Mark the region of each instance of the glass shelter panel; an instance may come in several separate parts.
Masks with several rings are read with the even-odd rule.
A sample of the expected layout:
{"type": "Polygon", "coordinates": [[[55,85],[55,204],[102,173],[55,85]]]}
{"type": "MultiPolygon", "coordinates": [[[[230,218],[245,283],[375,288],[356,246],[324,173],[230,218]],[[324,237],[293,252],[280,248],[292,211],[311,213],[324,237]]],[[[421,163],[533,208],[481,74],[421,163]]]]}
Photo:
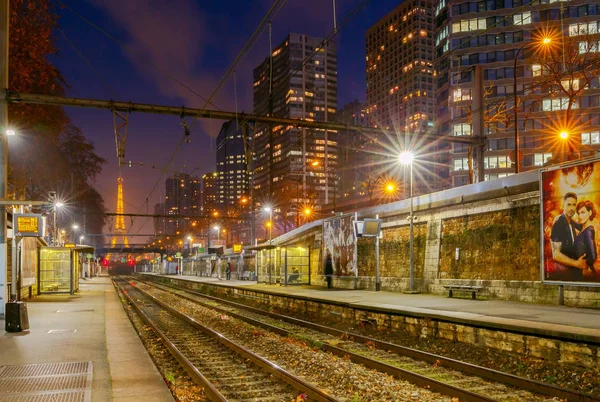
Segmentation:
{"type": "Polygon", "coordinates": [[[262,283],[274,284],[279,280],[279,276],[277,271],[277,267],[279,267],[280,256],[277,249],[264,249],[259,251],[258,250],[257,259],[257,282],[262,283]]]}
{"type": "Polygon", "coordinates": [[[282,252],[285,263],[284,269],[282,273],[282,279],[280,283],[288,285],[305,284],[310,284],[310,251],[308,248],[296,247],[286,247],[282,252]]]}
{"type": "Polygon", "coordinates": [[[73,273],[71,257],[71,250],[62,248],[41,248],[40,253],[39,282],[39,289],[40,293],[69,293],[73,291],[72,287],[73,279],[73,273]]]}

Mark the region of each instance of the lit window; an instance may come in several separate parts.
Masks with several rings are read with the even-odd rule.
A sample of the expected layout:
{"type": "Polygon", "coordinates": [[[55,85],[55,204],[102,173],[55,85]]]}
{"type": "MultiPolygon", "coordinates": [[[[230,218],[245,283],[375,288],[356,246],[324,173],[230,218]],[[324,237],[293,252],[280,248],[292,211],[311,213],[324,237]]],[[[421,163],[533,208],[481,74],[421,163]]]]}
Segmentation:
{"type": "Polygon", "coordinates": [[[537,64],[533,64],[535,65],[532,65],[532,74],[534,77],[539,76],[541,76],[542,72],[542,68],[541,65],[537,64]]]}
{"type": "Polygon", "coordinates": [[[534,166],[542,166],[548,162],[552,157],[552,153],[535,153],[534,156],[534,166]]]}
{"type": "Polygon", "coordinates": [[[459,159],[454,159],[454,171],[468,170],[468,158],[461,158],[459,159]]]}
{"type": "Polygon", "coordinates": [[[523,25],[531,23],[531,12],[524,12],[522,13],[516,13],[513,17],[514,25],[523,25]]]}

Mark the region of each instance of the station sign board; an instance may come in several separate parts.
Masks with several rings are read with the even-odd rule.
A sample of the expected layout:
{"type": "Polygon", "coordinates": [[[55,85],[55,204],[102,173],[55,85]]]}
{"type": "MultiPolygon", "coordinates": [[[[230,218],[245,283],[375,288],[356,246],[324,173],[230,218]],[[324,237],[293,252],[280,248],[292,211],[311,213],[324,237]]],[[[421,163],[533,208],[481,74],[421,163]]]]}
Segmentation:
{"type": "Polygon", "coordinates": [[[234,244],[233,247],[233,251],[234,253],[238,253],[242,252],[242,244],[234,244]]]}
{"type": "Polygon", "coordinates": [[[540,209],[541,281],[548,284],[562,284],[592,286],[600,286],[600,259],[598,255],[600,236],[600,160],[589,159],[540,170],[540,209]]]}
{"type": "Polygon", "coordinates": [[[13,218],[15,225],[15,235],[23,237],[43,237],[43,219],[41,214],[14,214],[13,218]]]}
{"type": "Polygon", "coordinates": [[[73,243],[65,243],[64,247],[67,248],[74,248],[77,246],[73,243]]]}

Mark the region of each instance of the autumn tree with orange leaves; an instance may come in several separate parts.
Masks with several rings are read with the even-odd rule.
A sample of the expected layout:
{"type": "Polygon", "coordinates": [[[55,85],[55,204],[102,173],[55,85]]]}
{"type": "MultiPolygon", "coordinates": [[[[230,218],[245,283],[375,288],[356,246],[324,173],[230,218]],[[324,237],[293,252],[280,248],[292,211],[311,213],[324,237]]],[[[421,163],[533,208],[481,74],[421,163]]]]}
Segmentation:
{"type": "MultiPolygon", "coordinates": [[[[50,190],[66,196],[67,200],[74,208],[75,213],[82,212],[84,208],[89,212],[106,212],[102,198],[90,184],[101,171],[105,160],[95,153],[94,145],[86,139],[81,131],[72,123],[62,107],[19,103],[8,105],[9,125],[18,132],[18,136],[11,138],[9,146],[9,193],[19,199],[46,200],[50,190]]],[[[59,17],[53,2],[49,0],[10,0],[9,65],[9,90],[15,92],[54,95],[65,95],[67,85],[59,70],[48,60],[51,56],[59,54],[53,33],[58,26],[59,17]]],[[[106,219],[100,214],[90,214],[86,220],[88,232],[101,231],[106,219]]]]}

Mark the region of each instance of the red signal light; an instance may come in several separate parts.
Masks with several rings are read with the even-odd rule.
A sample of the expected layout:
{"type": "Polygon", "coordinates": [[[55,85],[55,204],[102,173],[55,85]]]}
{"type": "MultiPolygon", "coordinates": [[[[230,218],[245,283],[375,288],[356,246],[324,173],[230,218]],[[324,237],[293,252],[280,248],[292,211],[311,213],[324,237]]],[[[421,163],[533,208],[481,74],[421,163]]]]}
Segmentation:
{"type": "Polygon", "coordinates": [[[128,263],[130,266],[134,266],[135,265],[135,261],[132,259],[130,259],[129,258],[128,263]]]}
{"type": "Polygon", "coordinates": [[[106,258],[102,258],[101,263],[103,266],[107,267],[109,264],[108,260],[106,258]]]}

